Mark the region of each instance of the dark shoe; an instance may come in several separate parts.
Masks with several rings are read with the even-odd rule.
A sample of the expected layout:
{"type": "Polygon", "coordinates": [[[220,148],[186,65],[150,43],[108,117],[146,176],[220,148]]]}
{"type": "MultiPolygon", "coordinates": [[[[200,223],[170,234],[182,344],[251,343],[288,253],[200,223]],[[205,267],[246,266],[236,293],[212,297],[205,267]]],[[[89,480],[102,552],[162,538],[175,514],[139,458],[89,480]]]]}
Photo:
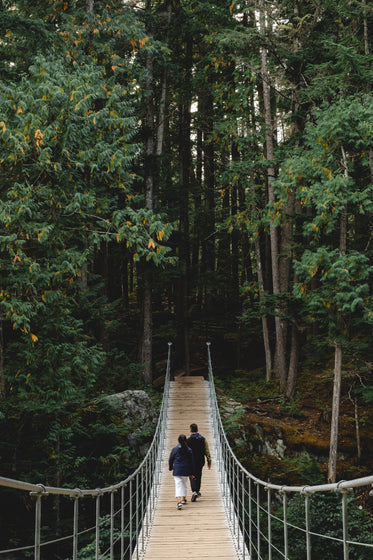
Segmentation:
{"type": "Polygon", "coordinates": [[[181,504],[182,502],[182,506],[183,505],[187,504],[187,500],[182,500],[181,504]]]}
{"type": "Polygon", "coordinates": [[[182,504],[180,501],[177,505],[177,509],[180,510],[182,509],[182,504]]]}
{"type": "Polygon", "coordinates": [[[197,492],[193,492],[192,494],[191,501],[194,502],[196,501],[198,493],[197,495],[197,492]]]}

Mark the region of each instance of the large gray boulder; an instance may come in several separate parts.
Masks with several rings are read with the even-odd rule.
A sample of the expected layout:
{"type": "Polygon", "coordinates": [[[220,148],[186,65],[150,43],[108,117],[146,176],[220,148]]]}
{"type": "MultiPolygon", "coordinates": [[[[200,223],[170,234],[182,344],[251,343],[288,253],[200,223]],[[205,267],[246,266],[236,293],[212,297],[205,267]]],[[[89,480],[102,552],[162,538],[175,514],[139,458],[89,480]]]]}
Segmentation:
{"type": "Polygon", "coordinates": [[[118,415],[126,424],[136,426],[148,428],[152,429],[155,425],[158,417],[158,413],[149,396],[145,391],[139,390],[128,390],[123,392],[107,396],[101,400],[112,409],[112,413],[118,415]]]}
{"type": "Polygon", "coordinates": [[[129,446],[141,456],[145,455],[151,441],[158,419],[158,412],[146,391],[138,390],[128,390],[115,394],[106,396],[97,404],[109,408],[110,413],[120,418],[128,428],[127,438],[129,446]]]}

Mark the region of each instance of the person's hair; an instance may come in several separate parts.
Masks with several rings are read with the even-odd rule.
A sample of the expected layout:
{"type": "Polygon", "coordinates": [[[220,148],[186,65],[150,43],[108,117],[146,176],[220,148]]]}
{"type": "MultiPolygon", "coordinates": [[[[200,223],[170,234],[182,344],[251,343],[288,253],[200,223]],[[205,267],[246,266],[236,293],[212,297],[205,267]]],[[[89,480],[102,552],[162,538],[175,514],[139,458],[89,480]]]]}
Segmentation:
{"type": "Polygon", "coordinates": [[[195,433],[198,432],[198,428],[197,424],[193,423],[190,426],[190,431],[195,433]]]}
{"type": "Polygon", "coordinates": [[[181,446],[181,450],[185,453],[189,452],[189,448],[187,444],[187,439],[185,435],[182,434],[178,436],[178,441],[181,446]]]}

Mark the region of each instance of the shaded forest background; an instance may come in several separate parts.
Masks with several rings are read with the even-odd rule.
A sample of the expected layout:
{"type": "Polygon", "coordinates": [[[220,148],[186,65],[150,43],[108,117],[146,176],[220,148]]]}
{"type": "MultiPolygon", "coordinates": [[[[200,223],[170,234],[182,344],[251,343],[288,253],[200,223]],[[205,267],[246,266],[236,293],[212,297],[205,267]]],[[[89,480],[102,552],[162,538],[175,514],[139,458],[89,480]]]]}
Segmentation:
{"type": "Polygon", "coordinates": [[[364,0],[280,1],[249,0],[242,2],[199,0],[132,1],[106,0],[2,0],[0,15],[0,370],[1,474],[8,477],[74,487],[103,485],[127,474],[139,460],[122,447],[119,427],[106,418],[93,427],[88,423],[93,404],[100,396],[133,388],[145,388],[158,401],[157,380],[163,373],[168,341],[173,341],[173,368],[194,374],[205,367],[205,341],[212,341],[215,371],[227,391],[250,386],[257,400],[265,395],[278,399],[289,410],[299,410],[306,391],[317,389],[316,372],[328,372],[328,392],[321,406],[330,439],[326,478],[337,479],[340,396],[349,396],[353,411],[364,411],[349,428],[354,435],[362,420],[367,424],[373,395],[372,319],[373,192],[372,6],[364,0]],[[113,442],[110,450],[101,446],[104,440],[113,442]]]}

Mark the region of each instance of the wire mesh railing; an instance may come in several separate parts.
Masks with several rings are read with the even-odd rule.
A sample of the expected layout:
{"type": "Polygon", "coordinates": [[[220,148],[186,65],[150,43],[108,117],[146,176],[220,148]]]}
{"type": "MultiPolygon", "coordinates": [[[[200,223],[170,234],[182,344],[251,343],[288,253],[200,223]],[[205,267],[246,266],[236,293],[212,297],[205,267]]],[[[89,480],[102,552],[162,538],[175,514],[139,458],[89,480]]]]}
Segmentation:
{"type": "Polygon", "coordinates": [[[373,484],[373,476],[330,484],[298,486],[281,486],[260,480],[245,469],[233,452],[224,431],[215,390],[210,348],[210,343],[207,343],[208,361],[208,373],[212,419],[221,487],[232,535],[238,552],[242,560],[322,560],[371,560],[373,556],[373,527],[372,518],[355,498],[355,494],[364,490],[370,494],[369,489],[373,484]]]}
{"type": "MultiPolygon", "coordinates": [[[[209,342],[207,342],[209,394],[217,462],[223,498],[232,535],[239,557],[243,560],[343,560],[371,560],[373,556],[372,519],[356,501],[355,496],[364,489],[368,494],[373,482],[373,476],[330,484],[297,486],[281,486],[260,480],[247,471],[234,455],[224,430],[215,390],[209,342]]],[[[0,550],[0,560],[21,560],[32,557],[36,560],[59,558],[66,560],[139,560],[144,552],[158,497],[162,458],[164,451],[170,383],[171,343],[169,343],[163,399],[154,438],[143,461],[132,475],[115,485],[104,488],[90,489],[57,488],[0,477],[0,488],[32,496],[35,503],[33,508],[34,536],[31,544],[0,550]],[[69,501],[70,514],[66,516],[72,522],[63,537],[44,539],[43,522],[47,507],[53,507],[49,500],[57,497],[69,501]],[[70,552],[61,554],[60,549],[70,552]],[[84,513],[84,527],[81,521],[84,513]]]]}
{"type": "Polygon", "coordinates": [[[34,538],[31,544],[24,546],[8,547],[0,552],[0,560],[31,558],[35,560],[49,560],[54,557],[66,560],[77,560],[81,558],[88,560],[138,560],[142,553],[151,524],[157,500],[160,481],[160,472],[161,458],[165,442],[165,433],[169,394],[171,355],[171,343],[169,343],[163,398],[154,437],[145,457],[137,469],[126,479],[114,485],[105,488],[87,489],[57,488],[0,477],[0,486],[5,491],[11,489],[28,494],[34,498],[34,538]],[[58,538],[43,540],[43,516],[47,505],[53,507],[49,502],[51,496],[71,500],[70,514],[71,525],[66,535],[58,538]],[[81,511],[84,511],[84,528],[80,527],[81,511]],[[62,557],[59,548],[71,551],[62,557]]]}

